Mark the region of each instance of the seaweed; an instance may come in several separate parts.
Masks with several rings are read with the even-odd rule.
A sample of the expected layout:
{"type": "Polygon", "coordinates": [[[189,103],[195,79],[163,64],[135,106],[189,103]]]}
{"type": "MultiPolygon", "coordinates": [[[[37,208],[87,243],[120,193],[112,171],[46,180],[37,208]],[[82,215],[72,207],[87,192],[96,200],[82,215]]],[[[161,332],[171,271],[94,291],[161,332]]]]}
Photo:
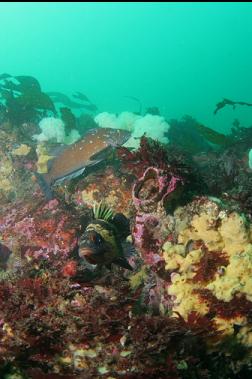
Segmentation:
{"type": "Polygon", "coordinates": [[[73,97],[76,98],[82,102],[78,103],[70,98],[70,97],[62,93],[58,92],[47,92],[47,95],[51,98],[54,103],[60,103],[64,105],[69,108],[81,109],[85,109],[91,112],[93,112],[97,111],[97,106],[90,102],[90,101],[87,97],[87,96],[79,92],[75,94],[73,94],[73,97]]]}
{"type": "Polygon", "coordinates": [[[62,107],[64,108],[60,108],[61,118],[64,123],[65,127],[65,130],[67,135],[70,134],[71,130],[76,128],[76,124],[77,124],[76,118],[70,109],[66,107],[62,107]]]}
{"type": "Polygon", "coordinates": [[[170,127],[167,134],[169,139],[170,144],[174,146],[178,146],[185,151],[191,154],[195,154],[204,151],[211,151],[212,148],[206,139],[201,134],[197,129],[197,125],[200,125],[197,120],[186,114],[181,120],[171,119],[169,122],[170,127]]]}
{"type": "Polygon", "coordinates": [[[125,147],[121,147],[117,149],[117,154],[119,158],[122,162],[123,166],[128,172],[132,173],[135,177],[139,177],[143,174],[146,169],[150,167],[154,167],[165,170],[169,169],[172,174],[180,176],[186,176],[190,173],[190,169],[188,163],[188,157],[179,150],[169,146],[164,146],[159,142],[150,138],[143,136],[140,141],[140,145],[139,149],[135,151],[131,151],[125,147]]]}
{"type": "Polygon", "coordinates": [[[223,266],[227,266],[229,262],[228,257],[223,253],[214,251],[210,251],[204,246],[201,248],[204,250],[204,254],[200,260],[200,261],[196,266],[195,275],[192,280],[194,282],[208,282],[211,280],[213,280],[216,273],[219,267],[223,266]]]}
{"type": "Polygon", "coordinates": [[[229,105],[233,107],[234,110],[236,106],[237,105],[241,105],[252,106],[252,103],[249,103],[241,101],[234,101],[227,99],[223,99],[223,100],[216,104],[216,107],[213,113],[216,115],[218,111],[219,112],[222,109],[227,105],[229,105]]]}
{"type": "Polygon", "coordinates": [[[227,320],[234,318],[232,317],[237,317],[242,316],[251,317],[252,313],[252,302],[246,299],[246,295],[242,294],[242,295],[235,294],[231,301],[227,302],[222,300],[217,299],[210,290],[206,289],[198,289],[193,292],[199,295],[202,301],[207,302],[209,309],[209,314],[213,315],[217,315],[227,320]]]}
{"type": "Polygon", "coordinates": [[[6,74],[2,74],[0,81],[0,97],[2,106],[4,111],[3,114],[5,119],[18,126],[25,122],[35,122],[46,115],[51,113],[55,115],[56,111],[53,103],[49,96],[42,91],[38,80],[30,76],[13,76],[6,74]]]}
{"type": "Polygon", "coordinates": [[[225,147],[230,145],[233,143],[233,139],[232,137],[218,132],[212,129],[201,124],[196,124],[195,127],[200,134],[207,140],[212,143],[218,145],[225,146],[225,147]]]}

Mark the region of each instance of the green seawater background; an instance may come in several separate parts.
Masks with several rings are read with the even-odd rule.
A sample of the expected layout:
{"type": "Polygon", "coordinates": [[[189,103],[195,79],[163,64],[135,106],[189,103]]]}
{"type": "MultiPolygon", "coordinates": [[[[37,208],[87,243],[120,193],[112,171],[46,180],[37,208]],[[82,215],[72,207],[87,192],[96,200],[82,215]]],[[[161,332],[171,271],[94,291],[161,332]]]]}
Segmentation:
{"type": "Polygon", "coordinates": [[[124,110],[135,111],[139,108],[134,101],[124,96],[133,96],[139,98],[144,108],[157,105],[166,119],[179,118],[188,113],[206,125],[222,132],[228,132],[234,119],[238,118],[243,126],[252,126],[252,107],[240,107],[235,110],[227,106],[214,117],[213,112],[216,104],[224,97],[233,100],[252,102],[252,3],[192,3],[109,3],[53,3],[9,3],[1,2],[0,7],[0,73],[8,72],[12,75],[31,75],[36,77],[40,82],[44,91],[59,91],[70,94],[74,91],[82,91],[97,105],[100,111],[119,112],[124,110]]]}

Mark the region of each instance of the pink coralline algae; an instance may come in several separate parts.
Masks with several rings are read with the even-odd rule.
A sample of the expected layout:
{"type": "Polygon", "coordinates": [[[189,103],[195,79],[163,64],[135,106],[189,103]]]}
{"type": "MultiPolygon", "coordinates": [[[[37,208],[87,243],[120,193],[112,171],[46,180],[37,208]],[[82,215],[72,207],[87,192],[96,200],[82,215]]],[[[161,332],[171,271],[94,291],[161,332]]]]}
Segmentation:
{"type": "Polygon", "coordinates": [[[11,213],[1,217],[0,222],[0,227],[2,238],[6,244],[10,248],[14,245],[16,250],[20,252],[22,256],[29,255],[37,259],[41,257],[46,258],[58,254],[67,257],[69,253],[73,250],[77,243],[76,230],[76,225],[73,225],[69,214],[61,208],[57,200],[54,200],[48,203],[40,205],[38,204],[37,208],[31,212],[24,207],[23,210],[13,208],[11,213]]]}
{"type": "Polygon", "coordinates": [[[141,178],[137,181],[133,187],[133,198],[134,204],[136,208],[145,212],[149,212],[151,210],[156,210],[159,203],[164,207],[166,200],[168,200],[177,188],[179,184],[183,181],[181,177],[170,174],[165,170],[160,169],[155,167],[148,167],[141,178]]]}
{"type": "Polygon", "coordinates": [[[169,228],[169,219],[166,214],[165,206],[174,196],[179,188],[183,184],[183,180],[179,176],[175,176],[171,174],[166,170],[153,167],[149,167],[144,173],[142,177],[137,181],[133,187],[133,202],[137,211],[133,232],[133,237],[135,245],[138,248],[145,263],[149,265],[154,266],[164,259],[160,255],[160,249],[166,239],[169,228]]]}

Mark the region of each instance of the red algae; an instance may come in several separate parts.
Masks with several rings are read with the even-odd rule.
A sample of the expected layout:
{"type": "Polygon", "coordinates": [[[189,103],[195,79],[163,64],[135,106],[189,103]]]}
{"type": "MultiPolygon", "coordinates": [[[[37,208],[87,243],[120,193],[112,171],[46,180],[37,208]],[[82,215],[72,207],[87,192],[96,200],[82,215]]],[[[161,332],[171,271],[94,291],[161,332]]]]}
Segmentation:
{"type": "Polygon", "coordinates": [[[68,262],[63,266],[62,273],[62,275],[66,277],[72,277],[76,275],[77,271],[77,262],[72,260],[68,262]]]}
{"type": "Polygon", "coordinates": [[[124,147],[117,148],[118,157],[122,160],[123,167],[125,171],[130,172],[137,177],[141,176],[148,167],[152,166],[157,167],[161,169],[167,168],[168,154],[162,145],[158,142],[153,140],[149,141],[147,137],[142,137],[140,143],[140,148],[136,151],[131,151],[124,147]]]}
{"type": "Polygon", "coordinates": [[[204,254],[201,258],[199,263],[196,265],[196,269],[195,271],[196,273],[192,280],[194,283],[199,282],[208,282],[214,279],[214,277],[217,272],[218,268],[222,267],[222,266],[226,267],[229,263],[229,261],[228,256],[221,252],[211,251],[209,251],[205,246],[201,248],[204,250],[204,254]]]}
{"type": "Polygon", "coordinates": [[[193,292],[199,295],[202,301],[207,303],[209,307],[209,313],[214,315],[219,316],[224,319],[231,319],[235,317],[241,316],[252,317],[252,302],[248,300],[244,294],[236,294],[231,301],[227,302],[218,299],[214,296],[210,290],[206,289],[198,289],[193,292]]]}

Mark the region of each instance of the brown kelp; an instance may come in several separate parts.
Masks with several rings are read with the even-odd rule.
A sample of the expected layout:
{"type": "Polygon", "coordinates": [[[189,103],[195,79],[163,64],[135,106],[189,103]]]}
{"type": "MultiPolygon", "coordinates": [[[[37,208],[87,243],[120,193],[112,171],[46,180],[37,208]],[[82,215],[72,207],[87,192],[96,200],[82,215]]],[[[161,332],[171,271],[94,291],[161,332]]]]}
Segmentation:
{"type": "Polygon", "coordinates": [[[201,124],[196,124],[195,127],[197,130],[205,139],[214,144],[222,146],[227,146],[233,143],[233,139],[229,136],[222,133],[220,133],[212,129],[201,124]]]}
{"type": "Polygon", "coordinates": [[[0,76],[0,123],[9,123],[10,128],[15,128],[21,139],[30,140],[32,135],[36,133],[37,129],[36,125],[42,118],[52,116],[56,117],[60,115],[65,125],[66,130],[66,134],[70,134],[71,130],[75,129],[79,129],[82,136],[90,127],[89,125],[96,126],[92,118],[92,124],[88,118],[89,115],[82,115],[78,118],[73,114],[72,109],[82,109],[92,113],[96,111],[97,107],[89,100],[87,96],[80,92],[73,93],[73,99],[78,99],[78,102],[63,94],[58,92],[44,93],[38,80],[32,76],[24,75],[13,76],[5,73],[0,76]],[[56,103],[63,105],[60,109],[56,108],[56,103]]]}
{"type": "Polygon", "coordinates": [[[60,107],[60,113],[62,121],[64,122],[66,134],[70,134],[71,130],[76,129],[77,123],[77,119],[73,113],[72,113],[71,109],[66,107],[62,107],[61,109],[60,107]]]}
{"type": "Polygon", "coordinates": [[[54,103],[60,103],[64,105],[69,108],[76,109],[85,109],[91,112],[93,112],[97,111],[97,107],[88,99],[86,95],[85,95],[80,92],[75,93],[77,94],[73,94],[73,97],[79,100],[81,102],[77,102],[73,100],[68,96],[62,93],[58,92],[47,92],[47,95],[52,99],[54,103]]]}
{"type": "Polygon", "coordinates": [[[5,118],[12,123],[18,125],[24,122],[33,122],[37,120],[48,112],[56,114],[55,106],[49,96],[42,91],[39,82],[34,77],[28,76],[12,76],[7,74],[1,75],[0,84],[0,90],[1,102],[5,109],[5,118]]]}
{"type": "Polygon", "coordinates": [[[185,115],[181,120],[171,119],[169,122],[170,127],[167,133],[169,140],[170,144],[174,146],[180,147],[182,150],[192,154],[195,154],[199,152],[204,151],[208,152],[213,149],[208,142],[204,135],[203,137],[201,130],[197,127],[201,124],[189,115],[185,115]]]}
{"type": "Polygon", "coordinates": [[[241,101],[234,101],[227,99],[223,99],[223,100],[217,103],[216,106],[216,107],[213,113],[216,115],[217,113],[218,112],[226,106],[228,105],[233,107],[233,109],[235,109],[237,105],[241,105],[252,106],[252,103],[249,103],[241,101]]]}

